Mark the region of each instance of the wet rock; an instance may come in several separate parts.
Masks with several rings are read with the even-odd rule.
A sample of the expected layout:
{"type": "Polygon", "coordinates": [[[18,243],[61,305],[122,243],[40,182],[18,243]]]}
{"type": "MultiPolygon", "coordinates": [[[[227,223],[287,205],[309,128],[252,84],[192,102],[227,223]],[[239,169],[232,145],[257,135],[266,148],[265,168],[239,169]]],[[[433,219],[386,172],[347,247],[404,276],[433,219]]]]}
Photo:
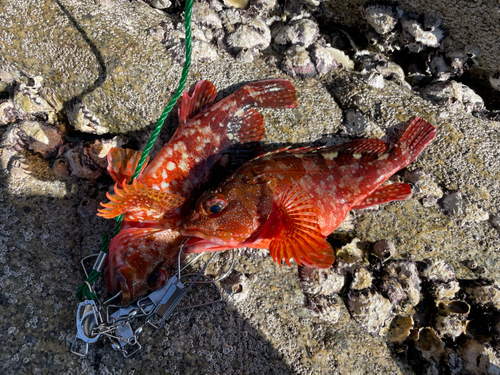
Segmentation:
{"type": "Polygon", "coordinates": [[[8,124],[16,121],[18,117],[18,114],[15,108],[14,103],[12,100],[7,100],[5,101],[0,103],[0,125],[6,125],[8,124]]]}
{"type": "Polygon", "coordinates": [[[312,311],[314,315],[332,324],[337,323],[340,318],[340,316],[342,309],[342,301],[338,295],[332,295],[328,296],[324,295],[310,295],[306,294],[305,299],[305,307],[312,311]]]}
{"type": "Polygon", "coordinates": [[[96,200],[88,197],[84,197],[81,201],[78,207],[77,211],[80,217],[85,218],[87,218],[93,216],[97,214],[97,210],[99,206],[99,202],[96,200]]]}
{"type": "Polygon", "coordinates": [[[361,8],[363,16],[369,25],[373,27],[378,34],[386,34],[393,30],[399,19],[402,16],[403,12],[395,3],[388,3],[384,4],[376,1],[369,1],[361,8]]]}
{"type": "Polygon", "coordinates": [[[372,285],[373,278],[371,274],[366,268],[362,267],[357,269],[354,272],[352,283],[351,282],[350,288],[354,290],[362,290],[368,288],[370,288],[372,285]]]}
{"type": "Polygon", "coordinates": [[[317,73],[315,66],[311,59],[307,50],[303,47],[299,45],[294,45],[286,51],[284,59],[282,63],[282,69],[288,74],[293,77],[305,78],[309,78],[314,77],[317,73]]]}
{"type": "Polygon", "coordinates": [[[59,148],[63,143],[63,135],[56,127],[36,121],[23,121],[17,125],[18,134],[21,138],[28,149],[32,150],[33,152],[41,154],[46,159],[56,156],[59,148]]]}
{"type": "Polygon", "coordinates": [[[397,343],[401,343],[407,339],[410,333],[413,328],[414,324],[413,318],[409,315],[396,315],[391,322],[386,337],[390,342],[397,343]]]}
{"type": "Polygon", "coordinates": [[[372,249],[373,254],[377,256],[378,258],[384,262],[391,258],[395,253],[396,252],[396,248],[393,242],[388,240],[381,240],[374,243],[373,247],[373,251],[372,249]]]}
{"type": "Polygon", "coordinates": [[[66,113],[69,122],[74,128],[78,130],[86,133],[99,134],[104,134],[109,132],[109,129],[105,126],[101,125],[99,118],[92,113],[83,101],[76,99],[69,104],[66,113]]]}
{"type": "Polygon", "coordinates": [[[392,309],[392,305],[390,301],[375,291],[365,290],[360,292],[351,290],[344,301],[353,319],[364,329],[373,336],[377,336],[382,327],[390,317],[392,309]]]}
{"type": "Polygon", "coordinates": [[[335,270],[329,269],[325,269],[311,268],[303,266],[299,266],[298,271],[298,275],[301,287],[305,293],[313,295],[329,295],[340,292],[340,291],[344,285],[345,277],[339,274],[335,270]]]}

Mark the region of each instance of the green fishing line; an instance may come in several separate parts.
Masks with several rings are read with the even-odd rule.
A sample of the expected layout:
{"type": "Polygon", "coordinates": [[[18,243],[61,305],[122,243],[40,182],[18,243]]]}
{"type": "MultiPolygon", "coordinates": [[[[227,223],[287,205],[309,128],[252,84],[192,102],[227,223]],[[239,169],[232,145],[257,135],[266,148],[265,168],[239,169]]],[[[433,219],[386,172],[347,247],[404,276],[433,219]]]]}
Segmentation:
{"type": "MultiPolygon", "coordinates": [[[[191,15],[193,0],[187,0],[185,6],[185,18],[184,22],[185,30],[185,46],[186,52],[184,65],[178,87],[175,93],[163,111],[157,122],[145,148],[142,153],[134,173],[131,178],[130,183],[139,175],[154,144],[160,132],[164,122],[170,112],[183,92],[188,75],[191,62],[191,55],[192,51],[191,40],[191,15]]],[[[93,269],[84,283],[80,284],[77,290],[76,295],[79,300],[90,299],[97,301],[99,297],[89,289],[89,283],[91,287],[99,277],[101,273],[93,269]]],[[[116,236],[119,232],[122,225],[123,215],[119,215],[115,220],[115,225],[112,237],[116,236]]],[[[108,254],[110,240],[105,234],[101,246],[101,252],[108,254]]]]}

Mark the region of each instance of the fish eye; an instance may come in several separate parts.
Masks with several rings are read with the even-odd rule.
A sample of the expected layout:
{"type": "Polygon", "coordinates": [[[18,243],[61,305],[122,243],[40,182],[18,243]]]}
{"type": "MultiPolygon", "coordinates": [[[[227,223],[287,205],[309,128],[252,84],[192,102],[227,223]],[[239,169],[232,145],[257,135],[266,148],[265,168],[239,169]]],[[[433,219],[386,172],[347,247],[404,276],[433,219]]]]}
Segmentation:
{"type": "Polygon", "coordinates": [[[147,281],[150,288],[155,289],[162,285],[164,282],[166,278],[165,273],[162,269],[158,269],[151,273],[147,281]]]}
{"type": "Polygon", "coordinates": [[[206,200],[204,206],[205,212],[209,215],[214,215],[220,213],[226,206],[226,202],[224,198],[220,195],[215,195],[206,200]]]}

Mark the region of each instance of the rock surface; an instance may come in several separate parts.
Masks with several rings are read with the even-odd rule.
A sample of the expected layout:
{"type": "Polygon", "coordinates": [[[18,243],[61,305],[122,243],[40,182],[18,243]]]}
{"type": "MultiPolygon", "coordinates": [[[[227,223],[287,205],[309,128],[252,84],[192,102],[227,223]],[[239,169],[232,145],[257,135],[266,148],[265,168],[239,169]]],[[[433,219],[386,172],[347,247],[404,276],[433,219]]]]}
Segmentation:
{"type": "MultiPolygon", "coordinates": [[[[171,373],[309,373],[412,373],[409,363],[394,354],[383,336],[373,337],[352,319],[342,300],[336,324],[313,314],[304,304],[304,296],[297,274],[297,267],[279,267],[269,258],[237,257],[234,275],[245,281],[245,299],[226,295],[223,303],[174,315],[159,333],[147,328],[139,339],[144,349],[128,360],[103,342],[90,347],[89,355],[82,359],[69,353],[75,335],[76,289],[85,278],[80,266],[81,258],[98,252],[102,233],[111,233],[113,223],[83,211],[82,198],[92,203],[103,200],[109,185],[92,182],[65,169],[64,180],[58,180],[54,174],[60,166],[27,151],[22,156],[30,166],[29,173],[16,174],[9,168],[0,170],[0,300],[2,315],[0,322],[0,373],[152,373],[164,371],[171,373]]],[[[421,97],[417,93],[387,80],[381,90],[367,84],[360,73],[343,71],[318,79],[292,80],[298,91],[300,107],[295,110],[263,110],[267,129],[266,147],[273,150],[285,144],[319,144],[323,135],[342,131],[344,111],[360,112],[391,141],[399,124],[417,114],[437,126],[439,136],[408,169],[418,168],[435,177],[442,191],[460,191],[470,212],[463,216],[451,215],[438,204],[426,208],[418,198],[382,205],[376,210],[359,211],[354,217],[355,229],[347,231],[362,242],[392,241],[397,250],[393,258],[412,257],[418,262],[430,257],[447,260],[454,268],[458,279],[472,277],[462,261],[473,259],[486,270],[483,276],[497,280],[500,258],[498,219],[500,203],[500,123],[474,117],[459,108],[453,113],[421,97]],[[490,220],[466,220],[468,216],[484,218],[486,212],[490,220]]],[[[141,2],[53,0],[31,1],[8,0],[0,6],[0,68],[18,78],[23,75],[44,77],[43,82],[57,91],[65,105],[80,98],[108,131],[136,138],[139,130],[154,122],[178,84],[180,70],[157,40],[147,32],[169,17],[141,2]]],[[[224,52],[216,63],[200,63],[191,71],[188,85],[202,78],[211,80],[223,96],[233,91],[245,82],[284,75],[257,57],[252,64],[243,64],[224,52]]],[[[482,38],[483,27],[495,17],[476,18],[495,7],[486,1],[483,7],[474,4],[475,14],[465,22],[478,24],[477,39],[486,43],[479,62],[491,69],[490,51],[498,54],[489,43],[494,33],[482,38]]],[[[441,15],[451,32],[471,39],[469,32],[453,26],[453,8],[441,15]]],[[[172,133],[176,121],[170,117],[161,136],[165,142],[172,133]]],[[[387,329],[390,322],[385,313],[371,330],[387,329]]],[[[213,274],[227,263],[218,260],[207,272],[213,274]]],[[[482,347],[477,351],[493,358],[494,349],[482,347]]],[[[356,18],[340,10],[339,17],[356,18]]],[[[0,127],[0,137],[8,130],[5,126],[0,127]]],[[[417,10],[428,9],[416,1],[417,10]]],[[[497,306],[496,293],[490,303],[497,306]]],[[[0,147],[0,156],[8,150],[0,147]]]]}

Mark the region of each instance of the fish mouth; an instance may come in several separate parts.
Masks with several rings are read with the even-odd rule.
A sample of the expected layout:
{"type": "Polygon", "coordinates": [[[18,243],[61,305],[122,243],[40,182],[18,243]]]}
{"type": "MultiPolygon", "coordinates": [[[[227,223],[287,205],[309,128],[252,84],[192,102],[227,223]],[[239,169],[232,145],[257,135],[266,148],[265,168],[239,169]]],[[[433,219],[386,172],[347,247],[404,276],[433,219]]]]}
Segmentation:
{"type": "Polygon", "coordinates": [[[231,233],[219,230],[208,232],[200,229],[196,230],[187,230],[183,229],[181,232],[182,236],[190,237],[185,243],[183,249],[186,253],[220,251],[234,248],[238,244],[232,238],[231,233]]]}

